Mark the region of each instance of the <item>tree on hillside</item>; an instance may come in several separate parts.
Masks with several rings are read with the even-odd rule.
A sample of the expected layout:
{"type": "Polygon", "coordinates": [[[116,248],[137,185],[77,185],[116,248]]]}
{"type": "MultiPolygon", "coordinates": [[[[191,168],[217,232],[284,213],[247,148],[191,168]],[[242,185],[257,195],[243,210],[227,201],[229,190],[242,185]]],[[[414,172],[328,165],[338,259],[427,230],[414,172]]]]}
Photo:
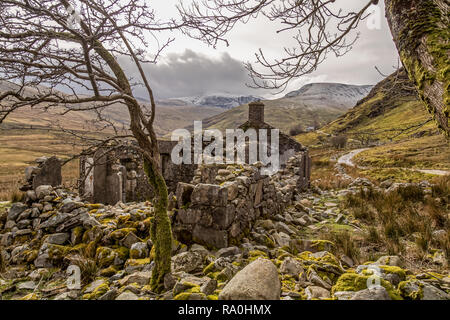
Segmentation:
{"type": "Polygon", "coordinates": [[[0,80],[11,81],[19,86],[0,94],[0,124],[11,113],[28,106],[41,106],[47,109],[56,108],[61,112],[91,112],[99,115],[98,121],[108,124],[108,120],[101,117],[102,111],[114,104],[120,104],[128,110],[130,122],[128,134],[110,136],[108,140],[134,137],[144,160],[144,168],[156,195],[154,200],[155,214],[150,232],[155,249],[154,256],[155,265],[151,282],[153,289],[158,291],[162,286],[164,277],[170,270],[172,238],[170,219],[167,214],[168,197],[166,184],[162,175],[157,139],[154,129],[155,111],[155,100],[149,81],[142,68],[142,64],[153,61],[169,41],[155,49],[155,53],[151,58],[146,49],[151,45],[146,40],[155,39],[155,33],[180,27],[172,21],[162,22],[157,19],[154,12],[144,0],[119,1],[115,0],[77,1],[79,11],[75,11],[68,0],[1,0],[0,5],[0,80]],[[145,86],[150,102],[150,108],[144,107],[133,94],[133,87],[138,84],[145,86]],[[139,73],[140,80],[132,80],[119,61],[126,58],[132,60],[139,73]],[[60,90],[71,93],[63,95],[60,90]]]}
{"type": "MultiPolygon", "coordinates": [[[[262,15],[278,26],[282,25],[277,33],[291,32],[296,43],[293,48],[284,48],[282,56],[272,59],[266,56],[261,49],[256,54],[256,64],[247,63],[246,67],[253,79],[252,86],[261,88],[284,89],[291,80],[312,72],[331,54],[342,56],[348,52],[357,39],[351,33],[367,16],[366,12],[372,4],[377,5],[379,0],[363,0],[360,10],[356,12],[340,10],[339,4],[346,1],[326,0],[212,0],[199,2],[195,0],[193,4],[188,6],[180,3],[178,7],[187,24],[187,32],[191,37],[203,40],[208,44],[214,46],[221,42],[228,44],[226,36],[238,22],[246,23],[250,20],[262,15]]],[[[385,0],[387,19],[402,62],[415,86],[420,98],[434,116],[439,127],[449,136],[450,130],[448,123],[450,109],[449,94],[449,85],[450,79],[448,67],[450,30],[449,11],[449,0],[385,0]]]]}

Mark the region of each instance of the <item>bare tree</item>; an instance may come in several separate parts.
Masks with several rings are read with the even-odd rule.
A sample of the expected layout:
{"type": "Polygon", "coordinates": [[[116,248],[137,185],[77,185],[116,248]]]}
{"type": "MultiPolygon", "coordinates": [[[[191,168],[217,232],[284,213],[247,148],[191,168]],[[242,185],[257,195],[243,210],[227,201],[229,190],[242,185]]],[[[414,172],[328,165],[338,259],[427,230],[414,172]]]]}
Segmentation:
{"type": "MultiPolygon", "coordinates": [[[[341,56],[350,51],[358,36],[354,36],[352,32],[367,15],[366,11],[372,4],[377,5],[379,0],[367,0],[362,2],[360,9],[354,12],[341,10],[338,5],[346,1],[326,0],[223,0],[194,1],[192,5],[186,6],[181,3],[178,8],[186,23],[186,32],[193,38],[200,39],[213,46],[221,42],[228,44],[226,36],[239,22],[245,23],[259,16],[263,16],[276,25],[282,25],[277,33],[291,32],[296,42],[295,46],[291,48],[284,47],[283,55],[274,59],[268,58],[261,49],[256,53],[256,64],[247,63],[246,67],[253,80],[249,86],[283,90],[291,80],[312,72],[331,54],[341,56]]],[[[450,129],[448,125],[449,110],[448,91],[450,78],[448,74],[448,41],[450,37],[449,22],[449,0],[385,0],[388,21],[403,64],[414,83],[420,97],[434,116],[439,126],[446,134],[450,136],[450,129]]]]}
{"type": "Polygon", "coordinates": [[[127,1],[111,0],[77,0],[78,9],[77,13],[68,0],[1,0],[0,5],[0,80],[11,81],[17,85],[0,95],[0,123],[11,113],[25,106],[40,107],[47,109],[55,108],[62,113],[86,111],[96,113],[99,117],[97,121],[107,125],[112,123],[101,116],[103,110],[117,103],[128,109],[129,119],[129,129],[121,131],[113,130],[106,140],[134,138],[144,160],[144,168],[156,195],[154,200],[155,214],[150,232],[155,249],[154,261],[155,265],[151,282],[152,288],[157,291],[162,288],[163,278],[170,270],[170,260],[172,240],[171,225],[167,214],[168,192],[160,167],[160,157],[157,140],[153,125],[155,118],[155,99],[148,79],[143,71],[142,64],[154,61],[164,47],[173,40],[169,39],[161,46],[154,46],[155,52],[152,57],[144,48],[151,47],[146,39],[153,39],[158,32],[178,28],[174,21],[159,21],[145,0],[131,0],[127,1]],[[140,79],[134,82],[119,63],[120,59],[131,59],[139,72],[140,79]],[[149,109],[141,104],[133,94],[133,87],[140,84],[146,89],[150,102],[149,109]],[[62,94],[63,90],[71,94],[62,94]]]}

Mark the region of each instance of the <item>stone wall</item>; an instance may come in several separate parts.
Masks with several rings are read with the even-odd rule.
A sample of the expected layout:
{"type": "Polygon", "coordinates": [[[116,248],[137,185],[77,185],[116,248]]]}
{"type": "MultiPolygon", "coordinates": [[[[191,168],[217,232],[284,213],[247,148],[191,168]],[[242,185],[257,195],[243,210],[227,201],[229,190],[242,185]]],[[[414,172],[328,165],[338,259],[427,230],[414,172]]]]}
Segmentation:
{"type": "Polygon", "coordinates": [[[151,198],[153,193],[147,180],[143,169],[141,156],[132,148],[125,146],[111,150],[98,149],[92,157],[83,157],[80,161],[80,185],[79,192],[82,197],[90,202],[108,204],[115,204],[118,202],[125,202],[138,201],[151,198]]]}
{"type": "Polygon", "coordinates": [[[41,157],[36,159],[35,161],[37,165],[35,166],[30,166],[25,169],[25,184],[19,190],[24,191],[34,190],[38,187],[42,185],[50,185],[54,187],[60,186],[62,183],[61,165],[61,161],[56,157],[54,156],[49,158],[45,157],[41,157]]]}
{"type": "MultiPolygon", "coordinates": [[[[153,189],[149,183],[146,175],[143,169],[143,159],[136,150],[128,146],[121,146],[110,150],[102,149],[97,150],[92,157],[83,157],[80,162],[80,185],[79,192],[82,198],[92,202],[115,205],[118,202],[137,202],[152,199],[154,194],[153,189]]],[[[158,141],[159,145],[162,171],[169,191],[174,193],[178,182],[183,181],[189,182],[193,178],[196,165],[185,164],[177,165],[171,161],[171,152],[176,142],[166,141],[158,141]]]]}
{"type": "Polygon", "coordinates": [[[179,183],[176,191],[177,208],[173,223],[174,236],[184,243],[196,242],[214,248],[224,248],[239,242],[251,229],[255,221],[262,217],[270,217],[282,212],[295,200],[295,196],[309,186],[310,160],[306,152],[299,152],[287,161],[285,168],[272,176],[265,176],[260,174],[260,165],[201,165],[196,171],[192,183],[179,183]]]}

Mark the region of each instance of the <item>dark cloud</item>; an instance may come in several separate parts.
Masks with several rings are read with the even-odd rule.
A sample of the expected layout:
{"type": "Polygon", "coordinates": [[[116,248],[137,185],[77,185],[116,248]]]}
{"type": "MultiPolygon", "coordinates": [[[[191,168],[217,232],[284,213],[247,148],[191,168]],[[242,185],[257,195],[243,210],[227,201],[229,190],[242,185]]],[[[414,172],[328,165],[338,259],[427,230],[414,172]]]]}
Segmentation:
{"type": "MultiPolygon", "coordinates": [[[[256,95],[264,92],[251,89],[245,86],[249,79],[246,71],[241,61],[233,58],[227,53],[223,53],[219,58],[210,57],[187,49],[183,53],[179,54],[173,53],[169,54],[156,64],[148,64],[143,67],[157,98],[167,98],[191,96],[214,93],[252,94],[256,95]]],[[[132,74],[135,79],[139,79],[135,68],[131,62],[121,59],[121,61],[128,74],[132,74]]],[[[135,91],[137,96],[145,98],[146,94],[144,88],[137,88],[135,91]]]]}

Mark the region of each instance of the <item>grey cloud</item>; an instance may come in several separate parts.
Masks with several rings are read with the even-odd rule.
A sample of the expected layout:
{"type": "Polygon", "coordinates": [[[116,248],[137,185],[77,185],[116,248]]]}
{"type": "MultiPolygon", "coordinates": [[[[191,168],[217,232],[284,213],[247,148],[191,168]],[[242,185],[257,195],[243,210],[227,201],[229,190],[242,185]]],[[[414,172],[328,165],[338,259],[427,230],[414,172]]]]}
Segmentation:
{"type": "MultiPolygon", "coordinates": [[[[227,53],[223,53],[219,58],[213,58],[187,49],[181,54],[173,53],[169,54],[156,64],[145,64],[144,70],[149,80],[155,94],[159,98],[164,98],[181,97],[199,95],[210,93],[217,93],[250,94],[256,95],[264,92],[261,92],[244,86],[249,80],[247,73],[241,61],[233,58],[227,53]]],[[[130,61],[121,59],[127,73],[138,79],[138,75],[136,69],[130,61]]],[[[145,98],[146,94],[144,88],[136,88],[135,92],[137,96],[145,98]]]]}

